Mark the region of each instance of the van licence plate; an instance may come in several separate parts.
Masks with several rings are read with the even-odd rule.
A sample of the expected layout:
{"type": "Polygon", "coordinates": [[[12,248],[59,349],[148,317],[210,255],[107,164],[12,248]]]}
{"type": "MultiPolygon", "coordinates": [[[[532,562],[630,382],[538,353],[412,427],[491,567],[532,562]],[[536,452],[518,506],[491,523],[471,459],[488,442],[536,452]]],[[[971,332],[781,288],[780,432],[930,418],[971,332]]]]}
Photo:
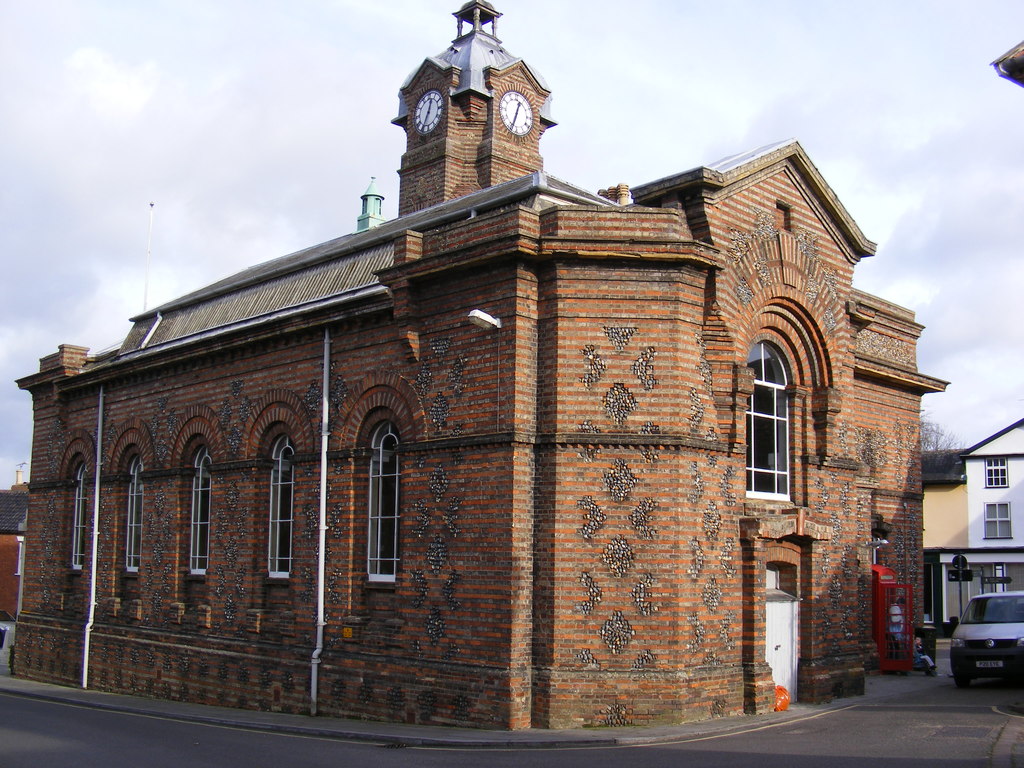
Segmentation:
{"type": "Polygon", "coordinates": [[[980,660],[976,662],[976,668],[1003,668],[1003,660],[980,660]]]}

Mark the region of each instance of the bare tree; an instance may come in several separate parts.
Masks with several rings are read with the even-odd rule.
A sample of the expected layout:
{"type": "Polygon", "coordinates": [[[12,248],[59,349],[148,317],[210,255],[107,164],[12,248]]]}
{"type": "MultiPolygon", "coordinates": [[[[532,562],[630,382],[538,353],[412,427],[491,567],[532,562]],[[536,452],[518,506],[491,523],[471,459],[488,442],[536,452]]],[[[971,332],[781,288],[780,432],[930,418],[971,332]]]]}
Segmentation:
{"type": "Polygon", "coordinates": [[[957,450],[964,447],[962,441],[959,436],[948,431],[937,423],[927,418],[926,414],[922,413],[920,425],[920,442],[922,451],[940,451],[957,450]]]}

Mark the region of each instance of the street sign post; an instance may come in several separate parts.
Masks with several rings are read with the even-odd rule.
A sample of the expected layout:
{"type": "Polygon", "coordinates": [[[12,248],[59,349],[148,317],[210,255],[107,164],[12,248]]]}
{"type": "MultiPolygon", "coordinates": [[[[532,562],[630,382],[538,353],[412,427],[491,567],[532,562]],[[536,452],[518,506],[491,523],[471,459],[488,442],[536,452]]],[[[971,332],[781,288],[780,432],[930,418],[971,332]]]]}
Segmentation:
{"type": "Polygon", "coordinates": [[[1012,577],[1006,576],[983,576],[981,580],[983,585],[1007,585],[1012,583],[1012,577]]]}
{"type": "Polygon", "coordinates": [[[958,620],[963,614],[963,581],[973,581],[973,572],[969,570],[967,557],[962,554],[955,554],[951,560],[952,568],[949,572],[948,577],[949,581],[959,582],[959,609],[958,620]]]}

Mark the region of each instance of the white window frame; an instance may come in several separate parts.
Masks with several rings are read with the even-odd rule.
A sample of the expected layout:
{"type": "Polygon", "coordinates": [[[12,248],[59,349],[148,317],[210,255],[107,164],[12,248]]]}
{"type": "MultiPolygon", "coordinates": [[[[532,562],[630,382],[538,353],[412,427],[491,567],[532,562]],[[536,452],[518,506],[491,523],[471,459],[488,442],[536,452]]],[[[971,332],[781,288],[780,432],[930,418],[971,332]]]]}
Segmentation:
{"type": "Polygon", "coordinates": [[[125,536],[125,569],[129,572],[138,572],[141,562],[142,526],[144,491],[144,486],[142,478],[143,464],[140,457],[136,456],[132,459],[129,469],[130,480],[128,485],[125,536]]]}
{"type": "Polygon", "coordinates": [[[1008,539],[1012,538],[1011,510],[1009,502],[985,503],[984,510],[984,539],[1008,539]]]}
{"type": "Polygon", "coordinates": [[[194,470],[192,485],[192,502],[191,509],[189,571],[193,575],[205,575],[209,564],[211,503],[212,499],[212,478],[210,470],[212,461],[207,449],[203,447],[196,452],[193,464],[194,470]]]}
{"type": "Polygon", "coordinates": [[[985,459],[985,488],[1004,488],[1008,487],[1008,465],[1006,457],[993,457],[985,459]]]}
{"type": "Polygon", "coordinates": [[[785,359],[777,348],[764,341],[756,343],[748,357],[748,364],[754,371],[754,391],[748,399],[746,414],[747,455],[746,472],[746,495],[751,498],[790,500],[790,459],[788,371],[785,359]],[[768,360],[776,364],[769,367],[768,360]]]}
{"type": "Polygon", "coordinates": [[[271,578],[287,578],[290,573],[292,561],[292,536],[294,520],[294,470],[292,461],[294,454],[294,449],[288,437],[282,436],[275,442],[272,452],[273,466],[270,479],[270,508],[268,532],[268,573],[271,578]]]}
{"type": "Polygon", "coordinates": [[[369,471],[368,533],[367,574],[371,582],[395,582],[399,562],[400,494],[400,471],[397,451],[401,440],[393,423],[385,422],[376,427],[371,438],[371,457],[369,471]]]}
{"type": "Polygon", "coordinates": [[[82,570],[85,559],[87,518],[86,467],[84,463],[76,469],[72,517],[71,556],[71,567],[75,570],[82,570]]]}

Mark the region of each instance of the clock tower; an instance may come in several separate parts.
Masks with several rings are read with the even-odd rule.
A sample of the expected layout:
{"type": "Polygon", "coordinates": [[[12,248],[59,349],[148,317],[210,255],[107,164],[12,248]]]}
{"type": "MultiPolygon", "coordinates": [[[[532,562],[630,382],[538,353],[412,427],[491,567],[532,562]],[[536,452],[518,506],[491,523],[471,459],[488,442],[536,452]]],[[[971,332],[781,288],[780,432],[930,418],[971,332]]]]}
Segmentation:
{"type": "Polygon", "coordinates": [[[403,215],[544,169],[538,141],[545,130],[556,123],[550,118],[550,92],[539,73],[523,61],[507,52],[496,35],[496,20],[501,16],[487,0],[471,0],[453,14],[457,21],[457,36],[446,51],[426,59],[407,79],[399,91],[399,114],[392,122],[406,130],[407,146],[400,165],[399,215],[403,215]]]}

